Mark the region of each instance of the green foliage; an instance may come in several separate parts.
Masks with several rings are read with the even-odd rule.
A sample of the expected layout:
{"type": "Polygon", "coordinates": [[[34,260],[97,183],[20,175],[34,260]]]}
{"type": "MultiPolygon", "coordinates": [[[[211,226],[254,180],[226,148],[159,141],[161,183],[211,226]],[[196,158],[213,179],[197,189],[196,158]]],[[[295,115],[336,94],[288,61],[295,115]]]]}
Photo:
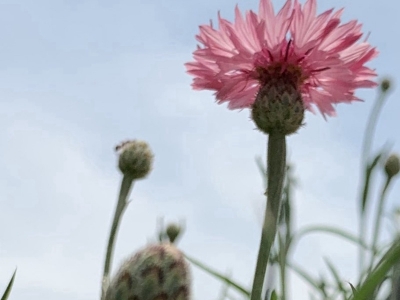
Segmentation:
{"type": "Polygon", "coordinates": [[[248,298],[250,295],[250,291],[245,288],[239,284],[235,282],[226,276],[215,270],[209,267],[195,259],[190,257],[187,255],[185,255],[186,259],[193,264],[209,274],[220,280],[233,288],[244,296],[248,298]]]}
{"type": "MultiPolygon", "coordinates": [[[[384,148],[371,158],[370,155],[374,132],[377,125],[379,115],[385,101],[386,92],[381,89],[377,102],[371,113],[365,135],[362,156],[362,167],[363,171],[359,206],[360,230],[359,235],[337,227],[322,225],[312,225],[293,231],[291,204],[292,190],[296,182],[293,176],[291,166],[287,166],[282,198],[282,204],[277,237],[269,259],[270,264],[279,264],[280,288],[276,290],[265,292],[264,300],[286,300],[286,274],[288,269],[305,281],[314,291],[310,296],[314,299],[334,300],[338,299],[349,300],[375,300],[380,299],[385,300],[389,299],[381,289],[383,282],[391,282],[392,288],[390,293],[395,293],[395,284],[399,285],[398,290],[400,290],[400,268],[394,277],[394,265],[400,266],[400,243],[395,239],[384,247],[379,246],[378,240],[381,232],[380,227],[385,205],[384,199],[388,190],[389,180],[383,185],[378,208],[375,213],[377,219],[374,223],[367,221],[373,225],[373,234],[371,243],[367,238],[365,228],[370,207],[370,192],[375,174],[379,171],[383,161],[388,155],[388,146],[384,148]],[[331,276],[318,279],[305,268],[298,265],[290,260],[290,254],[295,250],[295,246],[306,236],[315,233],[321,233],[331,235],[355,245],[360,249],[360,281],[354,284],[342,279],[339,270],[329,258],[325,258],[325,263],[331,276]],[[371,258],[370,264],[364,267],[365,253],[371,258]]],[[[241,293],[247,299],[251,293],[239,284],[199,262],[188,258],[194,264],[241,293]]],[[[256,163],[264,182],[264,187],[267,188],[267,171],[260,157],[256,157],[256,163]]]]}
{"type": "Polygon", "coordinates": [[[274,290],[271,295],[271,299],[269,300],[278,300],[278,297],[276,291],[274,290]]]}
{"type": "MultiPolygon", "coordinates": [[[[256,158],[256,163],[263,179],[266,194],[278,195],[270,206],[274,205],[274,212],[263,227],[263,232],[272,227],[274,235],[268,239],[268,255],[259,255],[257,266],[255,278],[252,291],[228,276],[185,254],[183,255],[190,263],[211,275],[223,283],[223,289],[219,299],[223,300],[227,299],[238,300],[248,299],[257,300],[287,300],[287,274],[289,270],[309,285],[313,291],[309,294],[311,299],[332,300],[386,300],[399,298],[400,288],[400,229],[386,245],[381,246],[379,242],[389,187],[393,182],[394,175],[388,176],[386,182],[382,186],[380,196],[376,205],[371,205],[371,191],[377,172],[382,171],[382,161],[387,158],[390,150],[386,146],[372,157],[370,156],[374,134],[382,108],[385,102],[388,88],[381,88],[378,97],[367,124],[363,144],[363,150],[361,158],[362,178],[360,193],[358,201],[359,208],[357,212],[360,222],[360,229],[358,234],[335,226],[317,225],[310,225],[296,230],[293,225],[292,196],[296,181],[293,175],[293,165],[285,165],[285,159],[279,166],[279,174],[269,178],[279,178],[279,192],[274,193],[274,180],[268,180],[268,171],[272,174],[274,170],[269,163],[267,170],[261,158],[256,158]],[[328,275],[324,274],[318,277],[313,274],[305,267],[299,265],[292,261],[290,256],[303,238],[314,233],[332,235],[359,248],[359,278],[351,283],[343,280],[337,267],[328,257],[324,258],[328,275]],[[269,286],[266,291],[262,289],[267,262],[279,267],[279,287],[269,286]],[[368,239],[366,224],[372,224],[372,238],[368,239]],[[231,290],[241,295],[242,299],[235,299],[230,295],[231,290]],[[372,214],[375,218],[375,222],[371,222],[368,218],[372,214]],[[382,289],[384,283],[391,288],[382,289]],[[367,254],[370,263],[365,264],[367,254]],[[377,207],[376,211],[370,211],[372,207],[377,207]],[[282,197],[280,190],[283,186],[282,197]],[[276,236],[274,240],[276,223],[276,236]],[[262,298],[261,291],[265,293],[262,298]]],[[[115,285],[115,279],[109,287],[108,282],[115,237],[122,214],[128,204],[127,199],[131,188],[132,178],[124,179],[121,186],[121,191],[111,232],[106,256],[102,294],[102,300],[105,292],[110,292],[115,285]]],[[[166,229],[162,228],[158,233],[159,244],[166,243],[172,247],[181,236],[184,228],[176,224],[171,224],[166,229]]],[[[143,279],[145,284],[151,285],[157,281],[157,274],[149,273],[143,279]]],[[[15,272],[9,284],[1,300],[8,299],[15,276],[15,272]]],[[[151,264],[160,268],[163,272],[167,272],[161,260],[151,264]]],[[[157,296],[165,296],[168,291],[164,288],[157,296]]],[[[146,289],[146,293],[154,293],[156,287],[146,289]]],[[[281,151],[276,150],[270,153],[284,153],[286,148],[282,147],[281,151]]],[[[268,162],[276,161],[268,155],[268,162]]],[[[137,275],[133,277],[138,278],[143,275],[137,275]]],[[[171,287],[176,287],[173,281],[171,287]]],[[[139,270],[137,274],[144,273],[139,270]]],[[[159,259],[155,256],[151,259],[159,259]]]]}
{"type": "Polygon", "coordinates": [[[15,270],[4,293],[3,292],[3,297],[2,295],[1,300],[6,300],[8,299],[11,292],[12,287],[15,279],[16,274],[16,270],[15,270]]]}

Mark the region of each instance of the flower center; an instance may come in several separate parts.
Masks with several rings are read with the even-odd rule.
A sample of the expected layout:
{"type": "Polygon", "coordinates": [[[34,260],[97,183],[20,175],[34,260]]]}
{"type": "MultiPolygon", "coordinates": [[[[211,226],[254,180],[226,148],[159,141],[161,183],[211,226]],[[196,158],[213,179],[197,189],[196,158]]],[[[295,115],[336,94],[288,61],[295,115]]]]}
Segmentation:
{"type": "Polygon", "coordinates": [[[254,74],[255,79],[259,81],[261,86],[264,86],[278,83],[283,83],[292,85],[298,91],[300,87],[308,77],[303,74],[301,67],[297,65],[279,62],[272,62],[269,66],[265,67],[261,66],[256,67],[254,74]]]}

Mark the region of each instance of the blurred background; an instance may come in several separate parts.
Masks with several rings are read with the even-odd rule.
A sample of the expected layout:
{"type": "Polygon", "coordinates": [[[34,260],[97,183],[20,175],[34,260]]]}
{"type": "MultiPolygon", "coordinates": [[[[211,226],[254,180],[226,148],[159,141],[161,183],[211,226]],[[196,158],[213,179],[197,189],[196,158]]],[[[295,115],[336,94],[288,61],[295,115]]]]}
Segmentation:
{"type": "MultiPolygon", "coordinates": [[[[77,300],[98,299],[106,244],[121,177],[116,165],[114,146],[122,140],[134,138],[148,140],[156,156],[154,168],[148,179],[136,183],[131,196],[132,202],[125,213],[117,241],[114,270],[125,257],[156,238],[157,218],[164,217],[165,222],[185,220],[186,231],[178,246],[190,255],[250,286],[252,280],[262,224],[264,196],[263,183],[255,162],[255,156],[266,157],[266,137],[255,129],[247,111],[229,111],[225,105],[216,105],[211,92],[193,91],[190,86],[192,78],[185,73],[184,63],[191,60],[199,25],[215,20],[219,10],[224,18],[232,20],[236,3],[243,10],[258,9],[258,0],[236,1],[221,0],[129,1],[46,1],[0,0],[0,287],[5,287],[16,265],[19,269],[10,300],[41,299],[77,300]]],[[[309,224],[337,225],[356,234],[361,144],[366,121],[377,94],[377,90],[361,90],[356,94],[366,102],[337,105],[337,117],[324,120],[322,116],[307,113],[305,127],[289,139],[289,161],[293,164],[298,183],[294,196],[294,221],[297,228],[309,224]]],[[[376,132],[375,151],[386,142],[393,142],[393,150],[400,152],[398,76],[400,43],[395,28],[400,28],[400,4],[391,0],[319,1],[318,12],[345,7],[343,21],[359,19],[366,34],[370,32],[369,42],[379,49],[381,55],[370,64],[380,76],[390,75],[394,83],[394,90],[385,106],[376,132]]],[[[313,275],[328,274],[323,257],[329,257],[337,265],[344,280],[353,281],[357,270],[357,248],[334,237],[312,235],[298,244],[293,259],[313,275]]],[[[218,299],[222,283],[193,267],[194,299],[218,299]]],[[[291,294],[298,300],[308,299],[308,285],[292,274],[289,281],[291,294]]],[[[400,184],[393,186],[389,195],[389,208],[399,204],[400,184]]],[[[376,195],[383,179],[379,176],[372,192],[376,195]]],[[[384,227],[388,235],[395,229],[387,222],[384,227]]],[[[274,1],[276,11],[284,1],[274,1]]]]}

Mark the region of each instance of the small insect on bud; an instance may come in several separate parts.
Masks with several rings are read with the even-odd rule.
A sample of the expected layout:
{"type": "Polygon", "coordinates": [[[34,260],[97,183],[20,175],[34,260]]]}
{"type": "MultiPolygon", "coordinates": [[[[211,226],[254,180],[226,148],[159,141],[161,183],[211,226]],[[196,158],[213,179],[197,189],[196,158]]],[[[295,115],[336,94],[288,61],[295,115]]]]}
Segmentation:
{"type": "Polygon", "coordinates": [[[154,156],[149,146],[146,142],[137,140],[130,140],[122,143],[116,147],[116,151],[119,152],[119,168],[124,175],[129,176],[133,179],[140,179],[146,177],[152,169],[153,160],[154,156]]]}
{"type": "Polygon", "coordinates": [[[168,237],[170,242],[173,243],[174,243],[177,238],[181,233],[182,229],[182,227],[177,224],[173,223],[172,223],[168,225],[166,229],[166,233],[168,237]]]}
{"type": "Polygon", "coordinates": [[[385,166],[385,171],[389,179],[390,178],[391,178],[399,173],[400,169],[400,161],[399,156],[395,154],[391,154],[386,161],[385,166]]]}
{"type": "Polygon", "coordinates": [[[173,245],[169,244],[159,244],[146,247],[125,261],[111,283],[107,291],[106,300],[129,300],[133,299],[138,300],[186,300],[190,299],[190,288],[191,282],[188,265],[182,253],[173,245]]]}

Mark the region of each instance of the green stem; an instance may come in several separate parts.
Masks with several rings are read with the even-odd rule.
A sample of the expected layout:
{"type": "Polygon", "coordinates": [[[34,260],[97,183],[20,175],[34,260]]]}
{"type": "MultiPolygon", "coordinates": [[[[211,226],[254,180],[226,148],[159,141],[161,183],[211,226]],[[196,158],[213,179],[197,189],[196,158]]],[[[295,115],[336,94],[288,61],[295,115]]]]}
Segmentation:
{"type": "Polygon", "coordinates": [[[281,291],[281,295],[280,299],[282,300],[286,300],[286,258],[287,252],[281,236],[278,231],[279,245],[279,259],[280,275],[281,291]]]}
{"type": "MultiPolygon", "coordinates": [[[[380,113],[382,109],[385,102],[385,97],[387,93],[379,89],[380,92],[367,122],[367,126],[364,134],[362,156],[361,164],[363,168],[367,168],[368,173],[369,157],[372,143],[378,119],[380,113]]],[[[360,206],[360,210],[359,231],[359,237],[362,242],[366,241],[365,240],[366,230],[365,222],[366,222],[365,216],[365,212],[367,201],[367,197],[369,185],[366,181],[360,206]]],[[[364,267],[365,253],[364,249],[360,247],[359,250],[359,271],[361,275],[364,267]]],[[[367,176],[366,180],[369,180],[368,175],[367,176]]]]}
{"type": "Polygon", "coordinates": [[[120,191],[118,201],[115,212],[110,233],[108,242],[103,274],[102,285],[102,294],[101,299],[104,300],[107,289],[109,284],[109,280],[111,265],[113,254],[116,236],[118,230],[119,224],[122,218],[123,213],[127,207],[128,203],[127,199],[133,185],[133,179],[129,176],[124,175],[123,179],[122,179],[120,191]]]}
{"type": "Polygon", "coordinates": [[[387,177],[387,179],[380,196],[378,208],[376,216],[375,225],[373,236],[372,245],[373,253],[372,251],[371,258],[369,267],[369,271],[371,271],[372,270],[376,254],[376,249],[379,235],[382,221],[382,217],[386,196],[385,198],[390,183],[392,178],[393,177],[387,177]]]}
{"type": "Polygon", "coordinates": [[[265,213],[260,245],[257,260],[251,296],[250,300],[260,300],[261,298],[264,280],[267,268],[267,265],[271,248],[274,242],[277,229],[277,221],[278,223],[282,196],[282,189],[283,185],[286,161],[286,140],[284,134],[276,133],[270,133],[268,143],[267,165],[268,187],[266,192],[267,196],[266,212],[265,213]]]}
{"type": "Polygon", "coordinates": [[[380,91],[378,98],[375,102],[375,104],[372,110],[368,120],[367,125],[364,136],[363,144],[362,157],[362,161],[363,165],[367,164],[368,161],[372,143],[376,127],[379,115],[382,109],[385,102],[385,97],[387,93],[380,91]]]}

